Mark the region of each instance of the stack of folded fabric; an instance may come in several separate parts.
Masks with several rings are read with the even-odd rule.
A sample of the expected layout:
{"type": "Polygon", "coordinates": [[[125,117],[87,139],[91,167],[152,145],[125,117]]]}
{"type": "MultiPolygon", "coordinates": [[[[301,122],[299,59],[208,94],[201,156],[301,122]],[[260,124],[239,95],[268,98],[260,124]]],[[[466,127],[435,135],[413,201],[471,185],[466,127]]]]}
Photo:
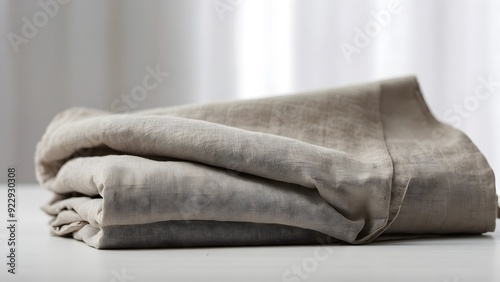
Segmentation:
{"type": "Polygon", "coordinates": [[[35,157],[37,178],[42,186],[54,192],[54,199],[43,208],[46,212],[55,217],[51,224],[51,234],[72,237],[96,248],[125,248],[240,245],[303,244],[336,240],[354,244],[365,243],[388,236],[396,237],[460,233],[480,234],[494,230],[497,213],[497,198],[492,170],[483,156],[469,138],[459,131],[435,120],[427,107],[414,76],[373,83],[293,95],[215,104],[161,108],[122,114],[74,107],[57,115],[38,144],[35,157]]]}

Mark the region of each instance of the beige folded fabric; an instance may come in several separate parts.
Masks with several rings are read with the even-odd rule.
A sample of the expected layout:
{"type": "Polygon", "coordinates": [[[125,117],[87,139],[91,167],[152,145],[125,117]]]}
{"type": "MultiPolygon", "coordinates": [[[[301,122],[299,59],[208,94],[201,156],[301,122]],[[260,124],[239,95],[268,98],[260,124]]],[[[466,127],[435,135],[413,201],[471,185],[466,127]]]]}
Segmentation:
{"type": "Polygon", "coordinates": [[[61,236],[71,236],[96,248],[117,248],[218,245],[298,244],[337,240],[355,244],[371,242],[383,234],[411,235],[463,233],[482,233],[494,230],[497,213],[497,201],[492,170],[474,144],[461,132],[435,120],[427,108],[415,77],[397,79],[343,88],[261,99],[214,104],[161,108],[125,114],[118,114],[82,108],[72,108],[57,115],[38,144],[35,158],[37,178],[41,185],[55,193],[54,200],[44,207],[45,211],[55,217],[51,224],[52,233],[61,236]]]}

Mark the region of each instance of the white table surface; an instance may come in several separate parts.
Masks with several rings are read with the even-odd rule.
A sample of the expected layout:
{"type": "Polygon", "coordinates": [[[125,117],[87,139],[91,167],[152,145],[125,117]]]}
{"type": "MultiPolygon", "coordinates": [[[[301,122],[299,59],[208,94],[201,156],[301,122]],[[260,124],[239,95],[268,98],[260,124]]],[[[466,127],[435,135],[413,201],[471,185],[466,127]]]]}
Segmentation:
{"type": "Polygon", "coordinates": [[[456,236],[383,242],[359,246],[335,245],[319,250],[317,246],[239,247],[130,250],[97,250],[73,239],[54,237],[49,235],[48,226],[49,217],[42,212],[39,207],[50,199],[50,193],[35,185],[18,186],[18,229],[17,242],[18,246],[16,275],[7,273],[6,257],[7,253],[7,234],[6,189],[0,190],[0,217],[2,221],[0,232],[1,249],[0,281],[104,281],[109,282],[138,281],[420,281],[458,282],[473,281],[500,281],[500,235],[498,231],[480,236],[456,236]],[[294,265],[301,270],[303,279],[291,272],[294,265]],[[288,270],[290,274],[283,276],[288,270]]]}

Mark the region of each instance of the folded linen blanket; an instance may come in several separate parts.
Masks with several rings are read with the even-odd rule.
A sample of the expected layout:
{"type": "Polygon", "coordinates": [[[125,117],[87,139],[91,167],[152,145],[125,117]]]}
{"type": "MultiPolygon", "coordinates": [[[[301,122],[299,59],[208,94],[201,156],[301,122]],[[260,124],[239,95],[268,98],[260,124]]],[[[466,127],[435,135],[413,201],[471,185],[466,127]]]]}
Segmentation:
{"type": "Polygon", "coordinates": [[[469,139],[459,131],[435,120],[427,107],[414,76],[386,81],[286,96],[203,105],[193,105],[161,108],[122,114],[74,107],[57,115],[38,144],[35,158],[37,179],[42,186],[54,192],[54,199],[43,208],[56,218],[50,224],[52,234],[72,237],[96,248],[114,248],[285,244],[300,244],[338,240],[354,244],[371,242],[383,235],[408,235],[466,233],[478,234],[494,230],[497,213],[497,198],[492,170],[483,156],[469,139]]]}

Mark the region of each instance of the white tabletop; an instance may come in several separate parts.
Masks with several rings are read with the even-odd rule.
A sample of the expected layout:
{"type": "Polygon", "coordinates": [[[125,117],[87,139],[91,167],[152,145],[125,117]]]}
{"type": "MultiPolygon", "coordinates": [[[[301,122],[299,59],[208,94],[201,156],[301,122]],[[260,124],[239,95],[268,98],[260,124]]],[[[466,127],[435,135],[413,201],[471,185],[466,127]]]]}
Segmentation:
{"type": "MultiPolygon", "coordinates": [[[[73,239],[49,236],[48,225],[49,217],[38,208],[50,199],[50,193],[35,185],[18,187],[18,207],[17,262],[15,275],[8,273],[6,263],[8,230],[4,227],[0,229],[1,250],[0,281],[104,281],[108,282],[141,281],[418,281],[455,282],[500,281],[500,235],[499,231],[481,236],[456,236],[382,242],[359,246],[335,245],[324,248],[320,246],[237,247],[128,250],[97,250],[73,239]]],[[[7,192],[2,189],[0,193],[0,218],[4,221],[1,226],[7,226],[6,212],[7,192]]]]}

